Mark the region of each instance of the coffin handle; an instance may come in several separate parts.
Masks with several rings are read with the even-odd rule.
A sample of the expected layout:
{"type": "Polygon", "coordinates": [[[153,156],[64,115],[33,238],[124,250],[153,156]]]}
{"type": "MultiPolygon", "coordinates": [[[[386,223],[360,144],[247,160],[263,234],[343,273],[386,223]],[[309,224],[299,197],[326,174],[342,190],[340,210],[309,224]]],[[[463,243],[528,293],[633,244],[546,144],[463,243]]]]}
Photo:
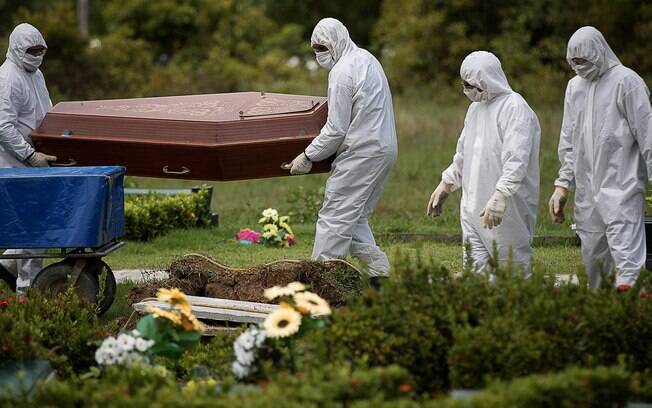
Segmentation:
{"type": "Polygon", "coordinates": [[[73,159],[71,157],[67,163],[55,163],[57,162],[50,163],[50,166],[55,167],[69,167],[74,166],[78,163],[73,159]]]}
{"type": "Polygon", "coordinates": [[[185,175],[190,173],[190,169],[184,166],[181,166],[181,170],[177,171],[169,170],[168,165],[164,166],[162,170],[164,174],[177,175],[185,175]]]}

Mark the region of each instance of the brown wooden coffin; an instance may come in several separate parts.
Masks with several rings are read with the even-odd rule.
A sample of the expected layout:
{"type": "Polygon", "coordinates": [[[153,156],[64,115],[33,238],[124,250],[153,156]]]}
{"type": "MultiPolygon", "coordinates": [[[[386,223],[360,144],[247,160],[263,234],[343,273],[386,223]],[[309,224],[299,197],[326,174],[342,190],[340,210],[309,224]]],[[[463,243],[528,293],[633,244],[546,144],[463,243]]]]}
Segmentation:
{"type": "MultiPolygon", "coordinates": [[[[281,164],[292,160],[318,135],[327,118],[326,98],[318,97],[250,92],[239,93],[71,102],[59,102],[46,116],[40,127],[31,134],[37,150],[58,157],[57,165],[126,165],[128,175],[136,176],[209,180],[238,180],[289,175],[289,171],[280,169],[281,164]]],[[[330,161],[315,164],[312,172],[329,172],[330,161]]]]}

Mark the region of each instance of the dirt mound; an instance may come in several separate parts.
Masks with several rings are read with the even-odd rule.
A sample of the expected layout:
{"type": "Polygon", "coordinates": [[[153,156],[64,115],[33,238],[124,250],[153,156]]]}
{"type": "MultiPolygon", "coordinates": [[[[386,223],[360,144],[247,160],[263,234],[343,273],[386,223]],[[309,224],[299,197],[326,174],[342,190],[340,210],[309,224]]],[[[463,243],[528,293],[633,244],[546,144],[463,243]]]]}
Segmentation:
{"type": "Polygon", "coordinates": [[[168,280],[148,281],[131,289],[128,296],[129,304],[137,302],[147,297],[155,297],[158,288],[179,288],[187,294],[192,295],[267,303],[271,303],[263,295],[264,289],[274,286],[284,286],[293,281],[297,281],[310,285],[310,290],[324,298],[333,306],[342,306],[348,297],[359,292],[365,284],[358,271],[346,263],[338,261],[315,262],[311,261],[295,261],[283,260],[243,269],[228,267],[211,258],[202,255],[192,254],[177,259],[170,266],[168,280]]]}

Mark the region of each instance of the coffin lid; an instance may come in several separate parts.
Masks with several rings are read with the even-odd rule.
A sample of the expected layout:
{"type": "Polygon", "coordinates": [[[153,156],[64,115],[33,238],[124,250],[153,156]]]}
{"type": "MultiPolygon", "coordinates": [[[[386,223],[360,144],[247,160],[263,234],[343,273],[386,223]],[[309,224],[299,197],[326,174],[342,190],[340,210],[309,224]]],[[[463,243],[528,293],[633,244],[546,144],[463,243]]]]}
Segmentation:
{"type": "Polygon", "coordinates": [[[241,92],[237,93],[192,95],[161,97],[65,102],[60,102],[49,113],[53,115],[74,115],[150,119],[191,121],[196,122],[224,122],[244,120],[254,118],[270,118],[309,113],[326,102],[326,98],[297,95],[292,95],[258,92],[241,92]]]}

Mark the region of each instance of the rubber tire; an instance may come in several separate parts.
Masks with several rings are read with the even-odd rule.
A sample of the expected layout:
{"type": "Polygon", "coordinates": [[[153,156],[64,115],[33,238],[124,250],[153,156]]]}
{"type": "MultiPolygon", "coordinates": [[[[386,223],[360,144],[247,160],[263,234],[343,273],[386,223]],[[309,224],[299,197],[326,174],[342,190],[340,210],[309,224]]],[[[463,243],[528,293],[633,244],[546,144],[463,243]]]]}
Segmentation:
{"type": "Polygon", "coordinates": [[[117,291],[117,285],[115,277],[110,267],[100,258],[93,259],[89,259],[84,268],[84,272],[87,272],[92,275],[98,284],[98,297],[101,286],[99,283],[99,278],[104,268],[106,271],[106,275],[104,285],[104,291],[103,298],[98,303],[98,315],[102,315],[110,308],[114,301],[117,291]]]}
{"type": "MultiPolygon", "coordinates": [[[[65,292],[69,286],[68,284],[69,276],[73,271],[74,261],[64,260],[50,265],[40,271],[34,279],[31,286],[40,290],[49,296],[54,297],[59,294],[65,292]]],[[[85,270],[82,270],[76,283],[75,288],[75,292],[80,299],[86,300],[94,304],[97,302],[97,295],[99,291],[99,285],[97,280],[92,274],[85,270]]]]}

